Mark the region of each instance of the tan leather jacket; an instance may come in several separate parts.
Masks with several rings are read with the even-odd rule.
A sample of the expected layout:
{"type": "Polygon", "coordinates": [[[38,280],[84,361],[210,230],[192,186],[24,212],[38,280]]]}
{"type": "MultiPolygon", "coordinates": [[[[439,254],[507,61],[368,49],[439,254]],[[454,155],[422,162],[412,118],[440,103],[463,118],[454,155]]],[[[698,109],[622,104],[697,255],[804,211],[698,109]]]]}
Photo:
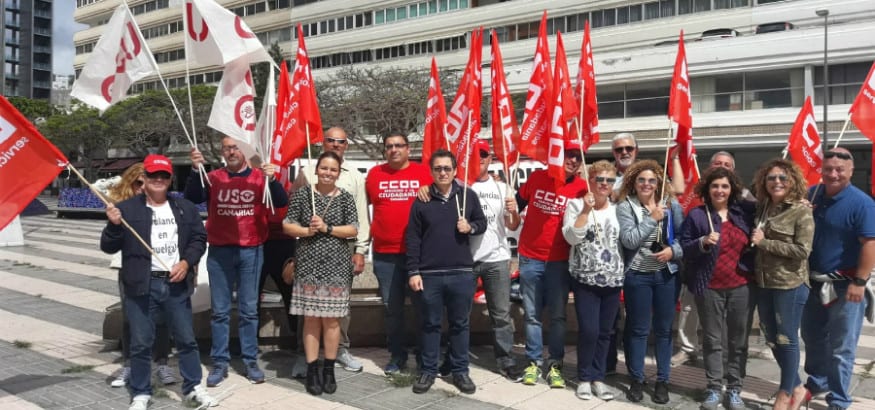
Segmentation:
{"type": "Polygon", "coordinates": [[[764,221],[764,238],[757,246],[754,275],[757,283],[761,288],[780,289],[790,289],[795,288],[802,284],[809,286],[809,275],[808,258],[812,246],[814,231],[814,223],[811,209],[805,204],[784,202],[773,206],[758,205],[757,211],[756,222],[764,221]]]}

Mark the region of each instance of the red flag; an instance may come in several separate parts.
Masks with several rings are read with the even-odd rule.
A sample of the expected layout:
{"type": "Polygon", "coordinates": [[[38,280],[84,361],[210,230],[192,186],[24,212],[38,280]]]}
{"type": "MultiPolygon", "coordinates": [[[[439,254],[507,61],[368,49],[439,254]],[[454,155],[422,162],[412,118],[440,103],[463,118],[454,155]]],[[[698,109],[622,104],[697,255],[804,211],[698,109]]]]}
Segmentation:
{"type": "MultiPolygon", "coordinates": [[[[851,120],[860,132],[875,143],[875,74],[875,65],[874,63],[867,77],[861,88],[860,92],[851,106],[849,112],[851,120]]],[[[872,172],[871,185],[872,194],[875,195],[875,172],[872,172]]],[[[875,145],[872,146],[872,169],[875,170],[875,145]]]]}
{"type": "Polygon", "coordinates": [[[682,208],[685,216],[691,209],[703,204],[701,198],[695,193],[695,189],[700,179],[699,171],[697,166],[694,166],[689,173],[685,172],[685,175],[689,174],[686,180],[686,186],[683,194],[678,195],[678,201],[682,208]]]}
{"type": "Polygon", "coordinates": [[[571,86],[570,77],[564,45],[562,39],[561,32],[556,32],[557,38],[556,54],[554,72],[554,92],[562,94],[561,98],[563,106],[562,109],[562,120],[567,130],[569,122],[579,115],[579,108],[574,99],[573,90],[571,86]]]}
{"type": "Polygon", "coordinates": [[[311,69],[301,26],[300,23],[297,28],[298,34],[298,48],[294,73],[292,77],[290,99],[283,117],[287,117],[284,122],[281,134],[281,143],[279,147],[280,165],[287,165],[300,156],[309,144],[313,144],[321,142],[323,138],[322,126],[311,69]],[[309,143],[307,137],[309,133],[309,143]]]}
{"type": "Polygon", "coordinates": [[[553,83],[550,64],[550,55],[546,32],[546,10],[542,17],[530,81],[526,101],[526,105],[523,123],[520,133],[521,137],[520,151],[531,158],[541,162],[547,162],[552,109],[553,97],[553,83]]]}
{"type": "Polygon", "coordinates": [[[491,74],[492,100],[492,127],[494,151],[499,160],[508,167],[512,166],[516,161],[519,154],[518,149],[520,142],[520,136],[517,122],[503,67],[503,61],[496,32],[492,30],[492,38],[491,51],[492,55],[491,74]]]}
{"type": "MultiPolygon", "coordinates": [[[[689,78],[683,36],[683,32],[681,30],[676,61],[671,85],[668,117],[677,124],[674,128],[675,134],[674,138],[678,157],[688,185],[693,178],[692,171],[694,167],[694,152],[692,137],[692,110],[689,78]]],[[[672,168],[668,163],[665,168],[672,168]]]]}
{"type": "Polygon", "coordinates": [[[575,104],[582,113],[578,112],[578,120],[581,124],[571,129],[572,133],[571,137],[576,140],[578,136],[578,126],[582,131],[581,141],[585,152],[590,146],[599,142],[600,138],[598,127],[598,108],[596,87],[589,22],[586,20],[580,60],[578,66],[578,72],[576,85],[574,89],[575,104]]]}
{"type": "Polygon", "coordinates": [[[458,167],[457,177],[471,184],[476,180],[479,174],[479,159],[476,148],[479,139],[478,134],[481,128],[480,119],[480,108],[482,97],[481,61],[482,47],[482,28],[472,31],[469,59],[455,98],[447,119],[447,137],[450,142],[451,150],[457,159],[458,167]]]}
{"type": "Polygon", "coordinates": [[[811,95],[806,100],[797,117],[788,140],[787,150],[793,161],[799,165],[809,185],[815,185],[820,182],[823,157],[822,145],[817,128],[817,124],[814,114],[814,110],[811,95]]]}
{"type": "Polygon", "coordinates": [[[277,90],[276,122],[271,145],[270,162],[283,168],[287,168],[288,164],[284,164],[281,149],[283,137],[283,133],[289,117],[289,107],[291,90],[290,89],[290,82],[286,63],[284,60],[280,65],[280,69],[279,84],[277,90]]]}
{"type": "Polygon", "coordinates": [[[441,89],[440,82],[439,73],[435,58],[433,57],[432,61],[430,82],[429,83],[423,145],[422,152],[422,159],[423,163],[429,163],[431,155],[436,149],[447,149],[447,140],[445,134],[447,118],[445,103],[441,89]]]}
{"type": "Polygon", "coordinates": [[[46,186],[66,167],[68,160],[55,146],[45,139],[29,121],[9,103],[5,97],[0,96],[0,231],[4,228],[33,201],[46,186]]]}

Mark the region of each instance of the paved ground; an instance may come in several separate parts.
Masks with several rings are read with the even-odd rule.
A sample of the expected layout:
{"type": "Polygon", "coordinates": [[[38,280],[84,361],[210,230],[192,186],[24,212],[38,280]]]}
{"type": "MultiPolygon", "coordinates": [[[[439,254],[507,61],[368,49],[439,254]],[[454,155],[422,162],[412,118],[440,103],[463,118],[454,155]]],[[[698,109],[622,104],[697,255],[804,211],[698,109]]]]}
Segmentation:
{"type": "MultiPolygon", "coordinates": [[[[104,222],[56,219],[52,216],[22,218],[26,244],[19,247],[0,248],[0,377],[0,409],[69,408],[96,409],[126,409],[129,399],[126,390],[110,388],[109,382],[119,367],[120,353],[102,340],[102,325],[105,308],[118,300],[115,272],[107,268],[109,257],[98,250],[97,241],[104,222]]],[[[597,408],[605,410],[640,407],[626,402],[622,394],[629,381],[623,374],[609,378],[608,383],[618,389],[618,399],[608,403],[597,400],[585,402],[574,397],[574,383],[564,390],[551,390],[544,384],[532,387],[509,383],[492,371],[491,348],[472,347],[472,377],[478,387],[476,395],[462,395],[451,384],[441,381],[426,395],[413,395],[408,387],[397,387],[385,379],[379,369],[387,360],[386,351],[375,348],[352,349],[366,363],[365,371],[356,375],[338,370],[339,388],[337,394],[312,397],[306,393],[301,381],[289,378],[294,354],[262,345],[261,364],[269,378],[266,384],[252,386],[236,372],[212,393],[225,396],[220,409],[350,409],[492,409],[597,408]]],[[[768,399],[777,388],[778,371],[769,351],[756,336],[751,338],[752,346],[744,395],[750,409],[769,407],[768,399]]],[[[875,408],[875,327],[867,323],[860,342],[854,383],[855,409],[875,408]]],[[[689,363],[673,368],[671,402],[664,406],[655,405],[645,396],[644,406],[665,409],[695,409],[705,378],[699,363],[689,363]]],[[[178,385],[156,389],[154,408],[182,408],[178,385]]],[[[576,355],[573,346],[567,346],[566,375],[572,381],[576,355]]],[[[652,358],[648,358],[648,375],[655,375],[652,358]]],[[[811,404],[814,409],[826,408],[822,399],[811,404]]]]}

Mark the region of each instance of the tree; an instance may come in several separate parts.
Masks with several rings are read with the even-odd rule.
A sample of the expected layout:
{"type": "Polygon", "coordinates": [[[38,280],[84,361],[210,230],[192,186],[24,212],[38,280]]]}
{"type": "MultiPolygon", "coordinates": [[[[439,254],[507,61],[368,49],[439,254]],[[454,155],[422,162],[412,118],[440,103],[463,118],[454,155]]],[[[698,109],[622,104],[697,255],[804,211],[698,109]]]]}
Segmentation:
{"type": "MultiPolygon", "coordinates": [[[[323,125],[327,127],[340,126],[346,130],[349,138],[370,158],[381,159],[384,150],[379,138],[393,132],[422,135],[430,72],[426,69],[363,67],[365,68],[345,67],[338,71],[327,80],[318,81],[316,85],[323,125]]],[[[442,72],[441,85],[445,93],[456,89],[458,81],[456,72],[442,72]]],[[[452,95],[445,95],[445,99],[449,98],[449,104],[452,99],[452,95]]]]}
{"type": "MultiPolygon", "coordinates": [[[[273,74],[273,70],[270,64],[266,62],[253,65],[251,69],[252,73],[255,92],[254,104],[257,112],[261,113],[261,108],[264,97],[268,79],[268,75],[273,74]]],[[[282,54],[282,50],[277,41],[270,46],[268,52],[277,65],[285,63],[282,54]]],[[[276,81],[278,75],[278,71],[274,77],[276,81]]]]}
{"type": "Polygon", "coordinates": [[[37,122],[44,121],[59,111],[50,104],[48,100],[32,99],[24,97],[8,97],[8,101],[30,121],[33,122],[37,122]]]}
{"type": "Polygon", "coordinates": [[[39,126],[41,133],[54,144],[72,161],[79,161],[85,177],[91,180],[95,178],[96,171],[93,167],[95,160],[106,158],[106,151],[111,145],[113,138],[109,125],[99,115],[98,110],[81,105],[69,113],[56,114],[51,116],[39,126]]]}

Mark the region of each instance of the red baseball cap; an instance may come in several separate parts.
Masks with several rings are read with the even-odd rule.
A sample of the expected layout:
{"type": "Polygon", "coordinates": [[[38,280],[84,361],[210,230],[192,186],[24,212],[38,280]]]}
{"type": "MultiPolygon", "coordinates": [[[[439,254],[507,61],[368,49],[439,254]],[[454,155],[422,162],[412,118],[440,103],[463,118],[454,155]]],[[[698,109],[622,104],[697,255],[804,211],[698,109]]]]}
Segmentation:
{"type": "Polygon", "coordinates": [[[480,139],[479,139],[477,144],[478,150],[484,152],[488,154],[490,152],[490,148],[489,144],[486,140],[480,139]]]}
{"type": "Polygon", "coordinates": [[[576,150],[579,152],[581,148],[581,146],[578,142],[577,140],[565,140],[564,145],[564,149],[567,150],[576,150]]]}
{"type": "Polygon", "coordinates": [[[171,161],[166,156],[155,154],[150,154],[145,158],[144,163],[144,169],[146,173],[150,173],[165,172],[173,176],[173,169],[171,161]]]}

